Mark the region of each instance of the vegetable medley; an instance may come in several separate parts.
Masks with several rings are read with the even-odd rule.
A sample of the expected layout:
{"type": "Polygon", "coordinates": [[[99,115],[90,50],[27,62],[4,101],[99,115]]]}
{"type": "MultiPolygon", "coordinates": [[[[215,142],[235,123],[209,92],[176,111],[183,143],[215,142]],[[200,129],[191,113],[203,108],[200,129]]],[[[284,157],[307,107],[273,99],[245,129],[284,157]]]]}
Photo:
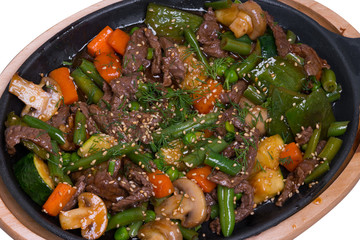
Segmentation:
{"type": "Polygon", "coordinates": [[[14,154],[19,143],[31,151],[14,165],[14,173],[20,185],[33,201],[42,206],[43,212],[58,219],[63,230],[80,229],[82,237],[92,240],[111,233],[116,240],[137,237],[141,239],[197,239],[202,224],[208,224],[213,232],[226,237],[231,236],[236,224],[255,212],[257,205],[270,201],[280,207],[306,184],[313,185],[329,168],[343,141],[337,137],[345,133],[349,122],[336,122],[331,104],[340,98],[341,88],[331,67],[310,46],[299,42],[299,37],[290,30],[285,30],[253,0],[245,2],[223,0],[205,3],[206,11],[195,14],[151,3],[148,5],[145,23],[126,29],[105,27],[74,58],[43,76],[39,85],[14,74],[8,90],[26,104],[20,116],[13,112],[8,115],[5,134],[8,153],[14,154]]]}

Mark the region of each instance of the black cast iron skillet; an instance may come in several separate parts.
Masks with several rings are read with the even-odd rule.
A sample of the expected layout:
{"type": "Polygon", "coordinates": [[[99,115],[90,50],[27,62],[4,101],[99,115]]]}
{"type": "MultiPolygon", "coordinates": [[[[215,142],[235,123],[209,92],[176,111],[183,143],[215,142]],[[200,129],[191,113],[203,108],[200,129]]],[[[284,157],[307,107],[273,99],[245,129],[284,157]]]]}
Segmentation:
{"type": "MultiPolygon", "coordinates": [[[[343,146],[336,158],[331,164],[331,170],[319,180],[318,184],[311,188],[304,186],[300,188],[300,193],[289,199],[281,209],[270,202],[256,208],[255,213],[236,225],[233,235],[229,239],[243,239],[258,234],[279,223],[300,210],[326,189],[337,177],[346,166],[351,157],[351,149],[353,149],[358,128],[360,95],[360,68],[358,61],[360,54],[360,39],[351,39],[340,36],[326,30],[311,19],[298,11],[277,1],[259,0],[258,2],[262,8],[274,16],[275,20],[285,28],[293,30],[300,38],[301,42],[305,43],[313,47],[322,58],[326,59],[336,73],[338,81],[343,87],[342,98],[334,105],[334,113],[338,121],[351,120],[347,133],[342,137],[344,141],[343,146]]],[[[177,8],[188,10],[197,10],[204,11],[203,6],[205,1],[185,0],[125,0],[125,1],[113,4],[88,15],[70,25],[51,38],[32,54],[23,64],[18,71],[20,75],[26,79],[32,79],[36,82],[40,82],[39,73],[45,73],[60,66],[62,61],[72,57],[92,38],[105,26],[108,25],[113,28],[124,27],[139,23],[144,20],[147,4],[153,2],[177,8]]],[[[57,219],[52,218],[41,212],[41,207],[35,204],[20,188],[12,172],[12,165],[21,157],[26,154],[26,150],[19,147],[16,155],[11,157],[6,153],[4,137],[4,122],[8,113],[12,111],[19,113],[23,107],[22,103],[14,96],[5,91],[0,100],[1,105],[0,112],[0,169],[2,177],[12,195],[31,217],[48,230],[64,239],[80,239],[80,231],[63,231],[59,226],[57,219]]],[[[222,237],[212,234],[208,227],[208,223],[204,223],[200,233],[202,239],[202,233],[206,233],[206,239],[222,239],[222,237]]],[[[108,232],[101,238],[106,239],[113,239],[113,232],[108,232]]]]}

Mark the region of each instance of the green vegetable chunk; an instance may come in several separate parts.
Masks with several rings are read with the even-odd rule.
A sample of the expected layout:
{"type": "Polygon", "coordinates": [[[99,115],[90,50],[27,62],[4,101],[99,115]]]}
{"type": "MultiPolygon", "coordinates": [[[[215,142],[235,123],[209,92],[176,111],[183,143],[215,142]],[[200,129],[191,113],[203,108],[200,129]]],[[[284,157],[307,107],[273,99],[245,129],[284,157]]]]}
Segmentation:
{"type": "Polygon", "coordinates": [[[87,97],[88,104],[89,103],[98,103],[103,96],[104,94],[100,88],[79,68],[76,68],[71,74],[71,76],[74,80],[76,84],[79,88],[87,97]]]}
{"type": "Polygon", "coordinates": [[[231,235],[234,229],[235,223],[234,202],[234,189],[225,187],[218,184],[217,188],[217,192],[219,207],[219,214],[221,229],[224,236],[227,237],[231,235]]]}
{"type": "Polygon", "coordinates": [[[217,168],[221,171],[230,175],[233,176],[240,172],[243,166],[237,162],[234,161],[218,153],[216,153],[209,151],[206,155],[206,157],[204,161],[205,164],[215,168],[217,168]]]}
{"type": "Polygon", "coordinates": [[[333,113],[331,104],[328,101],[327,97],[322,89],[318,89],[310,94],[304,101],[288,110],[285,115],[291,129],[294,135],[300,132],[302,126],[305,127],[311,126],[312,128],[316,128],[316,124],[320,123],[322,127],[321,139],[323,139],[326,135],[329,127],[331,123],[335,121],[335,118],[333,113]]]}
{"type": "Polygon", "coordinates": [[[146,14],[145,23],[150,27],[155,30],[158,36],[162,36],[169,37],[176,40],[180,40],[183,39],[184,29],[188,28],[195,33],[203,21],[203,18],[199,16],[180,10],[167,7],[159,5],[153,3],[149,3],[146,14]]]}
{"type": "Polygon", "coordinates": [[[266,35],[261,36],[258,38],[260,43],[262,57],[267,58],[273,57],[277,55],[277,49],[275,44],[275,40],[273,36],[268,34],[264,34],[266,35]]]}
{"type": "Polygon", "coordinates": [[[124,226],[126,226],[134,222],[143,221],[147,219],[148,214],[152,216],[154,212],[150,210],[144,211],[145,210],[141,207],[137,207],[135,208],[131,208],[118,213],[114,215],[110,218],[108,222],[107,231],[112,230],[110,229],[118,228],[124,226]]]}
{"type": "Polygon", "coordinates": [[[84,59],[82,59],[82,61],[79,67],[82,71],[84,73],[90,78],[94,81],[97,86],[102,89],[105,82],[105,81],[98,72],[95,66],[91,61],[84,59]]]}

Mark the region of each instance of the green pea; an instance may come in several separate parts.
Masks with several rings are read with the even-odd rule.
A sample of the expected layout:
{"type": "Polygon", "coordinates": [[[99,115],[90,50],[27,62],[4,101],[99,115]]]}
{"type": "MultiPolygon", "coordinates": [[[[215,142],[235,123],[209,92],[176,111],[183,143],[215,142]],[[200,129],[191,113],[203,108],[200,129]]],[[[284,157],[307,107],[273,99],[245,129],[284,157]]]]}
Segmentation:
{"type": "Polygon", "coordinates": [[[226,121],[225,124],[225,128],[227,131],[228,132],[234,133],[235,132],[235,128],[233,124],[232,124],[228,121],[226,121]]]}
{"type": "Polygon", "coordinates": [[[130,35],[131,35],[137,30],[141,28],[138,27],[133,27],[130,31],[130,35]]]}
{"type": "Polygon", "coordinates": [[[186,134],[185,135],[183,138],[183,140],[184,144],[188,145],[193,143],[195,142],[197,138],[195,133],[194,132],[190,132],[186,134]]]}
{"type": "Polygon", "coordinates": [[[130,238],[128,231],[127,231],[125,226],[118,228],[115,233],[114,235],[114,239],[117,240],[126,240],[130,238]]]}
{"type": "Polygon", "coordinates": [[[217,76],[221,77],[224,76],[225,72],[226,71],[228,67],[227,64],[222,64],[218,66],[216,70],[217,76]]]}
{"type": "Polygon", "coordinates": [[[174,167],[170,167],[166,172],[166,173],[169,177],[171,181],[175,181],[179,176],[179,171],[174,167]]]}
{"type": "Polygon", "coordinates": [[[130,104],[130,111],[138,111],[140,108],[140,104],[138,102],[134,101],[133,100],[130,104]]]}

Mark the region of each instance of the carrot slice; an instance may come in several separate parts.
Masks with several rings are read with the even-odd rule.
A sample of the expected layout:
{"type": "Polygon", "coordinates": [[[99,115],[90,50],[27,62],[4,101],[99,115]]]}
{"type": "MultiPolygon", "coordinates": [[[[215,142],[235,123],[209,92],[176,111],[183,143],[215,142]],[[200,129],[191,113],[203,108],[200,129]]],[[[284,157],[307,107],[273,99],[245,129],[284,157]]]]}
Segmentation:
{"type": "Polygon", "coordinates": [[[295,142],[293,142],[286,145],[283,150],[280,154],[279,159],[280,157],[280,162],[285,168],[291,172],[291,171],[295,171],[294,170],[298,165],[300,163],[303,161],[302,153],[298,146],[297,146],[295,142]]]}
{"type": "Polygon", "coordinates": [[[190,180],[194,180],[201,188],[204,192],[210,193],[216,186],[216,183],[212,182],[206,178],[212,172],[212,168],[209,166],[205,166],[203,167],[192,169],[186,174],[186,177],[190,179],[190,180]]]}
{"type": "Polygon", "coordinates": [[[155,195],[156,198],[160,198],[165,197],[173,193],[174,191],[174,187],[169,177],[161,171],[159,170],[154,171],[156,172],[150,173],[148,174],[149,180],[152,184],[155,195]]]}
{"type": "Polygon", "coordinates": [[[211,79],[206,82],[206,83],[201,85],[200,90],[196,95],[195,93],[193,97],[194,99],[194,104],[195,109],[197,109],[199,113],[204,114],[206,114],[213,110],[216,101],[219,97],[223,90],[222,84],[212,79],[211,79]]]}
{"type": "Polygon", "coordinates": [[[108,53],[104,54],[101,54],[94,58],[94,64],[101,77],[109,83],[112,80],[117,78],[121,76],[121,65],[119,57],[117,56],[113,53],[108,53]]]}
{"type": "Polygon", "coordinates": [[[70,71],[68,68],[64,67],[59,67],[61,68],[56,69],[51,72],[50,71],[49,77],[55,80],[59,85],[61,89],[63,95],[64,101],[64,103],[68,105],[78,101],[78,93],[77,93],[75,85],[70,75],[70,71]]]}
{"type": "Polygon", "coordinates": [[[43,211],[49,215],[53,216],[57,216],[63,208],[75,193],[76,189],[66,183],[59,183],[56,187],[43,206],[43,211]]]}
{"type": "Polygon", "coordinates": [[[130,41],[130,36],[125,32],[119,29],[115,29],[110,35],[107,41],[110,46],[118,53],[122,55],[124,55],[129,39],[130,41]]]}
{"type": "Polygon", "coordinates": [[[108,53],[113,52],[113,50],[111,46],[107,43],[107,40],[113,31],[109,26],[106,26],[105,28],[101,30],[99,34],[87,45],[88,53],[93,56],[96,56],[102,53],[108,53]]]}

